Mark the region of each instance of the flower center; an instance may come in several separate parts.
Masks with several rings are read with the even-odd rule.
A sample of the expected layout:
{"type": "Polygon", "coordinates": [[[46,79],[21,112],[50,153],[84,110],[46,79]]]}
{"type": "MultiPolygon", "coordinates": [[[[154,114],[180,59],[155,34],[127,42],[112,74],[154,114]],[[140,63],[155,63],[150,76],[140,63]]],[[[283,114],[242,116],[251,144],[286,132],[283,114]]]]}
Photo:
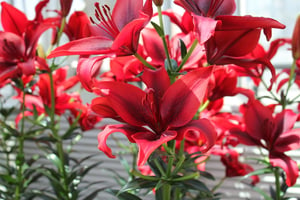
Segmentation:
{"type": "Polygon", "coordinates": [[[95,16],[99,23],[97,23],[91,18],[90,17],[91,22],[95,24],[113,38],[116,38],[119,33],[120,32],[112,18],[110,7],[107,5],[100,6],[98,2],[96,2],[95,5],[95,16]]]}
{"type": "Polygon", "coordinates": [[[215,14],[218,9],[219,9],[222,4],[224,0],[213,0],[212,2],[211,0],[209,11],[208,9],[207,17],[215,17],[215,14]]]}

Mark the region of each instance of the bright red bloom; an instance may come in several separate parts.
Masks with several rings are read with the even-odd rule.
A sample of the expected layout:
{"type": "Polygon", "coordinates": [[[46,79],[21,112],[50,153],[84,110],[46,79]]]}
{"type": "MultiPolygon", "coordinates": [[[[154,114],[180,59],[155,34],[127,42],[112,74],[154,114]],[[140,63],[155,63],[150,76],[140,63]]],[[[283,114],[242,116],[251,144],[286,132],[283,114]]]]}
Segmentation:
{"type": "Polygon", "coordinates": [[[36,16],[34,20],[28,20],[25,14],[8,3],[2,2],[1,20],[3,28],[5,32],[0,32],[0,47],[1,45],[0,54],[0,82],[8,78],[12,78],[19,77],[23,74],[30,75],[35,73],[35,69],[37,65],[44,66],[41,62],[41,58],[37,58],[36,51],[37,43],[42,33],[53,26],[50,19],[46,20],[43,19],[41,13],[42,9],[48,2],[48,0],[44,0],[39,3],[36,7],[36,16]]]}
{"type": "Polygon", "coordinates": [[[210,84],[212,88],[208,98],[210,101],[214,101],[218,99],[220,99],[226,96],[233,96],[237,94],[237,75],[234,70],[230,69],[230,67],[226,66],[220,66],[215,68],[210,84]]]}
{"type": "MultiPolygon", "coordinates": [[[[68,79],[67,78],[67,68],[58,68],[53,75],[54,86],[55,96],[55,113],[59,115],[63,114],[67,109],[80,109],[81,100],[79,94],[77,93],[68,94],[66,91],[75,86],[78,82],[78,77],[74,76],[68,79]]],[[[28,109],[33,109],[34,107],[40,113],[46,113],[46,108],[51,108],[51,90],[50,79],[48,74],[41,74],[38,81],[32,88],[33,94],[26,94],[25,99],[25,104],[28,109]]],[[[22,93],[20,93],[17,99],[22,102],[22,93]]]]}
{"type": "Polygon", "coordinates": [[[170,18],[171,22],[177,25],[184,34],[187,34],[194,30],[194,26],[193,19],[191,13],[187,12],[185,12],[181,15],[170,10],[166,11],[163,11],[162,14],[166,15],[170,18]]]}
{"type": "Polygon", "coordinates": [[[295,184],[298,176],[298,167],[297,163],[284,153],[288,151],[300,148],[300,129],[292,129],[298,117],[298,115],[294,113],[290,110],[284,110],[273,117],[273,111],[269,108],[265,106],[260,102],[252,97],[251,97],[248,102],[243,108],[243,113],[245,124],[245,129],[239,131],[233,130],[233,134],[239,138],[240,142],[249,145],[253,145],[260,146],[268,150],[270,162],[272,166],[280,167],[285,171],[286,175],[286,185],[291,186],[295,184]]]}
{"type": "Polygon", "coordinates": [[[126,124],[113,125],[109,125],[98,135],[99,149],[106,153],[107,156],[114,158],[111,150],[106,143],[107,137],[114,132],[120,132],[126,135],[130,142],[137,143],[139,148],[138,163],[139,166],[145,164],[150,154],[162,144],[174,139],[180,140],[189,132],[194,132],[200,135],[204,144],[203,151],[207,151],[214,143],[216,135],[215,131],[209,121],[204,119],[196,120],[192,119],[206,95],[207,86],[212,69],[211,67],[195,70],[183,76],[171,85],[168,75],[165,69],[161,68],[156,71],[145,70],[142,77],[143,82],[147,85],[147,89],[144,91],[132,85],[120,82],[100,82],[97,86],[101,96],[92,101],[92,109],[101,116],[115,119],[126,124]]]}
{"type": "MultiPolygon", "coordinates": [[[[55,49],[49,56],[49,58],[68,55],[86,55],[105,54],[109,53],[121,56],[134,54],[137,50],[139,37],[141,31],[151,19],[152,15],[152,0],[147,0],[144,6],[143,4],[143,0],[117,0],[112,13],[110,12],[110,8],[106,5],[100,7],[99,3],[95,3],[95,17],[99,22],[92,32],[93,36],[70,42],[55,49]]],[[[93,19],[92,23],[96,23],[93,19]]]]}
{"type": "Polygon", "coordinates": [[[268,18],[259,17],[243,16],[219,16],[215,19],[220,21],[217,26],[214,34],[206,43],[207,59],[210,64],[235,64],[240,65],[251,62],[247,60],[243,60],[243,57],[253,51],[257,45],[260,37],[261,30],[263,30],[265,35],[268,40],[271,38],[271,28],[285,28],[285,26],[275,20],[268,18]]]}
{"type": "MultiPolygon", "coordinates": [[[[227,178],[228,177],[244,176],[254,171],[253,167],[247,164],[243,163],[239,161],[239,156],[240,156],[238,152],[232,149],[225,148],[223,149],[214,149],[214,154],[219,155],[221,158],[221,162],[225,165],[226,169],[225,173],[227,178]]],[[[259,182],[259,178],[256,174],[256,176],[251,176],[252,182],[251,184],[254,185],[258,183],[259,182]]]]}
{"type": "Polygon", "coordinates": [[[274,56],[277,52],[280,47],[288,43],[290,43],[290,39],[276,39],[270,43],[269,49],[266,51],[259,43],[252,52],[244,57],[243,59],[247,59],[252,61],[247,66],[248,67],[234,66],[230,66],[237,72],[238,76],[240,76],[245,77],[243,76],[250,77],[253,81],[256,86],[260,85],[261,80],[267,66],[272,72],[274,76],[274,69],[270,62],[269,62],[274,56]]]}

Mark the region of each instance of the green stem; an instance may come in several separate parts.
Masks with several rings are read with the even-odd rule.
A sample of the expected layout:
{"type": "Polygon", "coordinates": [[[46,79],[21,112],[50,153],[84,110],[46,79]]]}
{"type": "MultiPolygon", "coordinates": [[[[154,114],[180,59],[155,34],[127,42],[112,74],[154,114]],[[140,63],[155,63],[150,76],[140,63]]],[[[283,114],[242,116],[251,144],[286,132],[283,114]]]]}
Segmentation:
{"type": "Polygon", "coordinates": [[[261,82],[263,85],[269,92],[275,101],[280,102],[280,101],[273,92],[268,90],[269,87],[267,85],[263,78],[261,78],[261,82]]]}
{"type": "Polygon", "coordinates": [[[159,19],[159,23],[162,30],[163,35],[161,35],[162,40],[163,42],[164,50],[166,54],[167,59],[169,67],[171,67],[172,66],[171,59],[169,54],[168,47],[165,35],[165,31],[163,22],[162,11],[161,6],[157,6],[158,15],[159,19]]]}
{"type": "Polygon", "coordinates": [[[157,68],[155,68],[150,64],[140,55],[136,52],[134,55],[141,63],[142,61],[142,65],[143,64],[150,69],[154,70],[157,68]]]}
{"type": "Polygon", "coordinates": [[[280,171],[278,167],[277,166],[274,170],[275,181],[276,189],[276,200],[281,200],[281,194],[280,179],[280,171]]]}
{"type": "Polygon", "coordinates": [[[59,174],[60,172],[62,179],[61,181],[64,189],[65,196],[67,200],[70,200],[69,194],[70,194],[68,185],[67,180],[67,174],[65,166],[65,158],[63,146],[63,142],[60,136],[59,135],[57,127],[56,129],[55,112],[55,92],[53,76],[52,72],[49,72],[50,83],[51,97],[51,112],[50,110],[51,130],[53,135],[56,140],[56,149],[58,153],[58,156],[60,160],[59,174]]]}
{"type": "Polygon", "coordinates": [[[162,186],[163,192],[163,200],[171,200],[171,190],[172,188],[170,184],[167,183],[162,186]]]}
{"type": "Polygon", "coordinates": [[[19,200],[21,198],[21,194],[24,188],[23,187],[23,183],[24,179],[23,174],[23,166],[25,161],[24,154],[24,142],[25,138],[24,134],[25,122],[25,108],[26,110],[25,103],[25,91],[24,86],[22,83],[23,95],[23,101],[21,110],[22,114],[21,125],[20,135],[18,137],[18,153],[16,158],[17,174],[17,184],[15,190],[15,200],[19,200]]]}
{"type": "Polygon", "coordinates": [[[211,191],[213,193],[222,185],[226,178],[226,176],[222,178],[217,185],[215,185],[211,191]]]}
{"type": "Polygon", "coordinates": [[[287,97],[289,92],[292,85],[295,74],[296,66],[296,60],[294,60],[292,64],[289,78],[287,89],[285,95],[285,101],[284,101],[282,106],[284,110],[286,108],[287,104],[287,97]]]}
{"type": "Polygon", "coordinates": [[[198,43],[198,41],[199,40],[195,39],[192,44],[192,45],[185,56],[184,57],[180,65],[181,66],[179,66],[177,71],[179,72],[183,67],[184,65],[187,61],[193,52],[196,47],[198,43]]]}
{"type": "Polygon", "coordinates": [[[292,87],[292,82],[294,78],[295,74],[296,66],[296,60],[294,60],[292,64],[289,78],[287,91],[286,94],[287,96],[288,90],[289,92],[291,85],[292,87]]]}

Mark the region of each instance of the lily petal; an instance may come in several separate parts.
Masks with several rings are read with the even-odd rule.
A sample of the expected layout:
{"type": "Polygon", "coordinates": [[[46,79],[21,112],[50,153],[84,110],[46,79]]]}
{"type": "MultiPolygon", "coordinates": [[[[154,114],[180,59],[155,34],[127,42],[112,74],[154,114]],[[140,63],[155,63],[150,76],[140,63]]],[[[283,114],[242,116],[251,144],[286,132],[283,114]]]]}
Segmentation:
{"type": "Polygon", "coordinates": [[[68,43],[58,47],[52,51],[48,57],[48,58],[59,57],[57,56],[77,55],[84,55],[101,54],[114,52],[110,48],[113,42],[111,39],[104,37],[99,37],[95,36],[93,37],[83,38],[78,40],[72,41],[68,43]]]}
{"type": "Polygon", "coordinates": [[[167,124],[172,127],[177,127],[182,126],[188,123],[193,117],[206,96],[207,90],[208,85],[212,71],[213,67],[205,67],[207,68],[202,68],[192,71],[185,75],[170,86],[164,95],[162,99],[161,106],[160,110],[162,118],[165,124],[167,124]]]}
{"type": "Polygon", "coordinates": [[[93,91],[94,80],[98,74],[102,64],[102,60],[106,57],[104,56],[100,56],[98,57],[89,58],[81,57],[79,60],[77,70],[77,75],[80,81],[85,89],[90,92],[94,92],[93,91]]]}
{"type": "Polygon", "coordinates": [[[279,167],[283,169],[285,171],[286,175],[286,183],[289,187],[293,186],[296,182],[299,175],[298,172],[298,167],[297,162],[293,160],[289,157],[284,154],[276,155],[272,155],[272,154],[268,157],[270,157],[270,162],[272,166],[279,167]]]}
{"type": "Polygon", "coordinates": [[[117,1],[116,1],[112,14],[112,18],[113,18],[119,30],[120,30],[130,22],[135,19],[139,17],[139,13],[142,9],[143,5],[143,1],[141,0],[125,0],[119,1],[121,0],[117,1]],[[125,13],[123,14],[121,15],[120,13],[125,13]],[[123,15],[125,14],[126,12],[126,15],[123,15]]]}
{"type": "Polygon", "coordinates": [[[214,127],[210,122],[208,119],[201,119],[197,120],[193,120],[185,126],[177,130],[178,131],[178,135],[176,139],[182,140],[181,139],[189,134],[193,134],[192,138],[197,138],[198,141],[202,141],[201,151],[203,152],[207,152],[215,143],[217,139],[217,133],[214,127]]]}
{"type": "Polygon", "coordinates": [[[105,82],[100,82],[95,85],[101,94],[101,91],[107,92],[107,94],[103,94],[103,96],[107,96],[111,102],[111,104],[116,113],[125,121],[130,124],[134,126],[142,126],[147,124],[147,122],[152,121],[148,118],[153,118],[152,114],[148,108],[147,110],[147,106],[143,104],[146,97],[146,93],[137,87],[126,83],[120,82],[112,82],[109,81],[105,82]]]}
{"type": "Polygon", "coordinates": [[[134,127],[127,125],[119,124],[117,125],[107,125],[104,129],[104,130],[99,133],[98,136],[98,149],[104,152],[107,156],[111,158],[115,158],[116,156],[112,154],[112,150],[108,147],[106,143],[108,136],[112,134],[113,133],[118,132],[122,133],[127,136],[128,140],[133,143],[136,141],[132,139],[132,135],[138,131],[146,131],[146,129],[134,127]]]}
{"type": "Polygon", "coordinates": [[[139,152],[138,156],[137,165],[140,166],[144,165],[147,161],[149,157],[152,153],[153,152],[163,144],[173,139],[177,136],[177,133],[174,131],[166,131],[161,134],[159,138],[157,138],[157,136],[155,133],[147,131],[148,132],[140,132],[133,135],[132,137],[135,141],[137,144],[139,148],[139,152]]]}
{"type": "Polygon", "coordinates": [[[1,2],[2,11],[1,12],[1,20],[2,26],[5,31],[8,31],[16,34],[20,36],[25,32],[27,26],[28,20],[26,15],[22,12],[13,6],[5,2],[1,2]]]}

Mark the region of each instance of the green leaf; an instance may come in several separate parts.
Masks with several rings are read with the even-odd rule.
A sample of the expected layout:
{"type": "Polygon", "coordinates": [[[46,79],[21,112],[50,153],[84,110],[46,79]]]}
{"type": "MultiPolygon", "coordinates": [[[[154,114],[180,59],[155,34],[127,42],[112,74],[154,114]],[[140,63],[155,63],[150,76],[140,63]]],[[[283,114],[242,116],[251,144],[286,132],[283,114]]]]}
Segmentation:
{"type": "Polygon", "coordinates": [[[264,168],[262,169],[256,170],[244,176],[243,175],[243,180],[245,178],[249,178],[250,176],[261,175],[271,173],[273,172],[271,168],[264,168]]]}
{"type": "Polygon", "coordinates": [[[56,154],[52,153],[53,154],[49,154],[46,156],[48,160],[50,160],[59,170],[61,167],[61,163],[62,165],[61,161],[56,154]]]}
{"type": "Polygon", "coordinates": [[[119,190],[107,189],[109,190],[105,190],[109,193],[112,194],[118,198],[120,200],[142,200],[142,199],[135,195],[127,192],[122,192],[121,194],[119,190]]]}
{"type": "Polygon", "coordinates": [[[94,200],[98,193],[105,190],[106,189],[108,188],[105,187],[103,188],[101,188],[97,189],[89,194],[90,195],[85,196],[84,200],[94,200]]]}
{"type": "Polygon", "coordinates": [[[181,57],[183,60],[186,55],[187,53],[187,48],[184,42],[180,39],[180,43],[181,53],[181,57]]]}
{"type": "Polygon", "coordinates": [[[204,183],[198,180],[194,179],[190,179],[190,180],[183,181],[182,183],[184,186],[184,188],[189,188],[195,190],[204,192],[209,193],[210,193],[210,191],[204,183]]]}
{"type": "Polygon", "coordinates": [[[164,64],[167,70],[168,71],[172,73],[177,73],[178,65],[176,61],[177,60],[171,59],[170,58],[171,64],[171,66],[169,66],[169,64],[168,59],[165,59],[164,64]]]}
{"type": "Polygon", "coordinates": [[[145,188],[154,188],[156,186],[157,182],[158,181],[154,181],[146,180],[141,178],[137,178],[135,179],[134,179],[127,183],[120,191],[120,193],[121,193],[134,190],[145,188]]]}
{"type": "Polygon", "coordinates": [[[2,126],[6,128],[13,136],[18,137],[20,134],[18,130],[6,124],[5,122],[1,121],[0,122],[0,126],[2,126]]]}
{"type": "Polygon", "coordinates": [[[157,24],[153,22],[151,22],[152,26],[153,26],[160,37],[164,37],[164,32],[161,27],[157,24]]]}
{"type": "Polygon", "coordinates": [[[205,171],[198,171],[200,172],[200,176],[202,176],[210,180],[214,180],[213,181],[215,180],[214,176],[210,173],[205,171]]]}
{"type": "Polygon", "coordinates": [[[253,186],[253,188],[252,186],[253,190],[257,192],[264,197],[264,200],[273,200],[273,198],[272,198],[266,194],[263,190],[258,187],[253,186]]]}

